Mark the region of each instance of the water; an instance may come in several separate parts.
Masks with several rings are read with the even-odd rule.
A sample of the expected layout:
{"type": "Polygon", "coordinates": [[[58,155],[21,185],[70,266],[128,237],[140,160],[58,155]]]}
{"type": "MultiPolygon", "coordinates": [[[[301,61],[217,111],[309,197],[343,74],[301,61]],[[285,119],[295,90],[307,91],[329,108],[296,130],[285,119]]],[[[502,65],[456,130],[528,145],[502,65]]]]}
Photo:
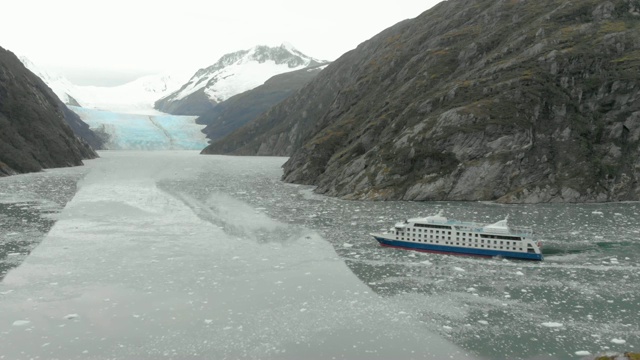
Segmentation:
{"type": "MultiPolygon", "coordinates": [[[[193,152],[104,152],[75,175],[46,173],[53,178],[77,179],[88,173],[78,185],[78,193],[56,217],[57,222],[20,266],[8,273],[0,286],[0,342],[0,358],[88,358],[390,358],[580,359],[576,352],[635,351],[640,347],[639,311],[640,203],[505,205],[486,203],[428,203],[347,201],[315,195],[310,187],[280,183],[282,158],[251,158],[200,156],[193,152]],[[532,226],[544,243],[544,263],[448,256],[382,248],[367,234],[389,228],[398,220],[441,211],[450,218],[487,223],[509,216],[511,224],[532,226]]],[[[12,235],[28,239],[29,227],[12,226],[12,235]]],[[[25,212],[51,221],[53,214],[43,216],[25,205],[25,212]]],[[[5,190],[6,179],[0,179],[3,196],[14,192],[5,190]]]]}
{"type": "Polygon", "coordinates": [[[58,213],[73,196],[76,191],[76,182],[86,173],[87,168],[75,168],[71,169],[56,169],[43,172],[0,178],[0,281],[8,270],[22,262],[33,248],[37,246],[55,222],[52,215],[58,213]]]}

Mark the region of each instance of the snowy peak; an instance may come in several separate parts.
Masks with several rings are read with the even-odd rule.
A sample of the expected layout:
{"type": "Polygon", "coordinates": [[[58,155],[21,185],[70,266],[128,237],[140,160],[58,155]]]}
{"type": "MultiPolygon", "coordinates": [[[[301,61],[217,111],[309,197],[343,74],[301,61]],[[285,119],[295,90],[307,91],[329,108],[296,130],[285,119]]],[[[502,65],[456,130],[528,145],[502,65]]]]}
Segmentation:
{"type": "Polygon", "coordinates": [[[306,67],[311,65],[323,63],[323,61],[309,57],[289,45],[283,44],[277,47],[271,47],[263,45],[259,45],[247,50],[242,50],[224,55],[214,64],[204,69],[200,69],[194,76],[200,76],[234,65],[240,65],[255,62],[262,64],[271,61],[277,65],[286,65],[291,69],[302,67],[306,67]]]}
{"type": "MultiPolygon", "coordinates": [[[[260,85],[273,76],[283,73],[321,64],[327,62],[312,58],[302,53],[289,44],[283,44],[279,46],[273,47],[261,45],[245,50],[238,51],[224,55],[215,63],[208,67],[198,70],[189,81],[177,91],[162,99],[156,103],[156,109],[176,114],[181,114],[181,109],[194,106],[195,102],[210,101],[210,107],[235,95],[250,90],[260,85]]],[[[207,106],[197,106],[202,109],[207,106]]],[[[183,113],[187,115],[195,115],[188,113],[183,113]]]]}

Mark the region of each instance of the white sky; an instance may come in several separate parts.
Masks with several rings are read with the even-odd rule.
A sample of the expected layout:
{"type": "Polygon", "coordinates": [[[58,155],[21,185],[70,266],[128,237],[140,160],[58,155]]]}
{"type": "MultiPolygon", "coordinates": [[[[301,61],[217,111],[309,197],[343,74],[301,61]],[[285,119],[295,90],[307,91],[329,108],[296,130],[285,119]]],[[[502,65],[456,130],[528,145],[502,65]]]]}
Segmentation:
{"type": "Polygon", "coordinates": [[[307,55],[320,59],[333,60],[388,27],[402,20],[415,17],[436,4],[440,0],[404,0],[371,2],[348,0],[325,0],[312,2],[303,0],[233,0],[217,1],[193,0],[157,1],[139,0],[3,0],[0,24],[0,46],[17,54],[26,56],[40,68],[63,74],[78,84],[102,81],[91,77],[131,78],[144,73],[172,72],[178,70],[191,72],[214,63],[224,54],[252,47],[259,44],[274,45],[288,42],[307,55]]]}

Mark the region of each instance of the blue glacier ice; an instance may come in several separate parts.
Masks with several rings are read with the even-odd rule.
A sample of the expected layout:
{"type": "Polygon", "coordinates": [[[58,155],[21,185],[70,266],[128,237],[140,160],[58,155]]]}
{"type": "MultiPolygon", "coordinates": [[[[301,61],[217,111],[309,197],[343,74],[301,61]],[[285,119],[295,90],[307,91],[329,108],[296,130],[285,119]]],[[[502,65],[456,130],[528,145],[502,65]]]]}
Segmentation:
{"type": "Polygon", "coordinates": [[[72,106],[68,107],[78,114],[82,120],[88,124],[91,129],[108,136],[108,140],[105,145],[105,149],[110,150],[200,150],[207,146],[207,139],[201,131],[204,126],[195,123],[196,116],[177,116],[165,114],[156,115],[129,114],[72,106]]]}

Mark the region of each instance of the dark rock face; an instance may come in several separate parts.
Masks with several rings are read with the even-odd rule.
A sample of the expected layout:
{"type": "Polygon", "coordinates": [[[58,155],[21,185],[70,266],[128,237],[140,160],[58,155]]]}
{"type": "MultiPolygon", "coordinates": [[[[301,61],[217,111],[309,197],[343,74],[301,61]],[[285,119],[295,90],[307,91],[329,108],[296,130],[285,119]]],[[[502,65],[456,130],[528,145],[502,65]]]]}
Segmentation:
{"type": "Polygon", "coordinates": [[[291,155],[284,167],[284,181],[317,185],[317,192],[354,199],[455,200],[496,200],[504,202],[563,202],[640,200],[640,1],[630,0],[572,2],[561,0],[524,1],[448,0],[413,19],[395,25],[342,56],[299,92],[276,106],[255,121],[216,144],[220,152],[239,154],[291,155]]]}
{"type": "MultiPolygon", "coordinates": [[[[301,88],[315,77],[327,65],[320,65],[278,75],[271,78],[262,85],[256,88],[232,97],[219,104],[213,109],[197,119],[197,123],[207,125],[203,131],[212,144],[253,120],[273,106],[290,96],[293,92],[301,88]]],[[[204,149],[202,153],[206,154],[210,151],[216,152],[216,149],[209,150],[211,146],[204,149]]]]}
{"type": "Polygon", "coordinates": [[[215,108],[217,104],[209,99],[205,93],[203,88],[179,100],[175,100],[169,97],[162,98],[155,103],[154,107],[160,111],[176,115],[199,116],[207,113],[215,108]]]}
{"type": "MultiPolygon", "coordinates": [[[[68,110],[45,84],[35,75],[25,68],[13,53],[0,48],[0,176],[19,173],[39,171],[44,168],[82,165],[82,159],[94,158],[98,156],[87,143],[77,137],[65,119],[65,109],[68,110]]],[[[81,129],[84,122],[74,124],[81,129]]],[[[75,120],[69,115],[70,122],[75,120]]]]}
{"type": "Polygon", "coordinates": [[[75,134],[91,146],[94,150],[99,150],[104,148],[105,139],[99,136],[93,131],[89,127],[86,123],[82,121],[78,115],[67,107],[63,102],[59,100],[59,107],[62,112],[67,123],[71,128],[75,134]]]}

